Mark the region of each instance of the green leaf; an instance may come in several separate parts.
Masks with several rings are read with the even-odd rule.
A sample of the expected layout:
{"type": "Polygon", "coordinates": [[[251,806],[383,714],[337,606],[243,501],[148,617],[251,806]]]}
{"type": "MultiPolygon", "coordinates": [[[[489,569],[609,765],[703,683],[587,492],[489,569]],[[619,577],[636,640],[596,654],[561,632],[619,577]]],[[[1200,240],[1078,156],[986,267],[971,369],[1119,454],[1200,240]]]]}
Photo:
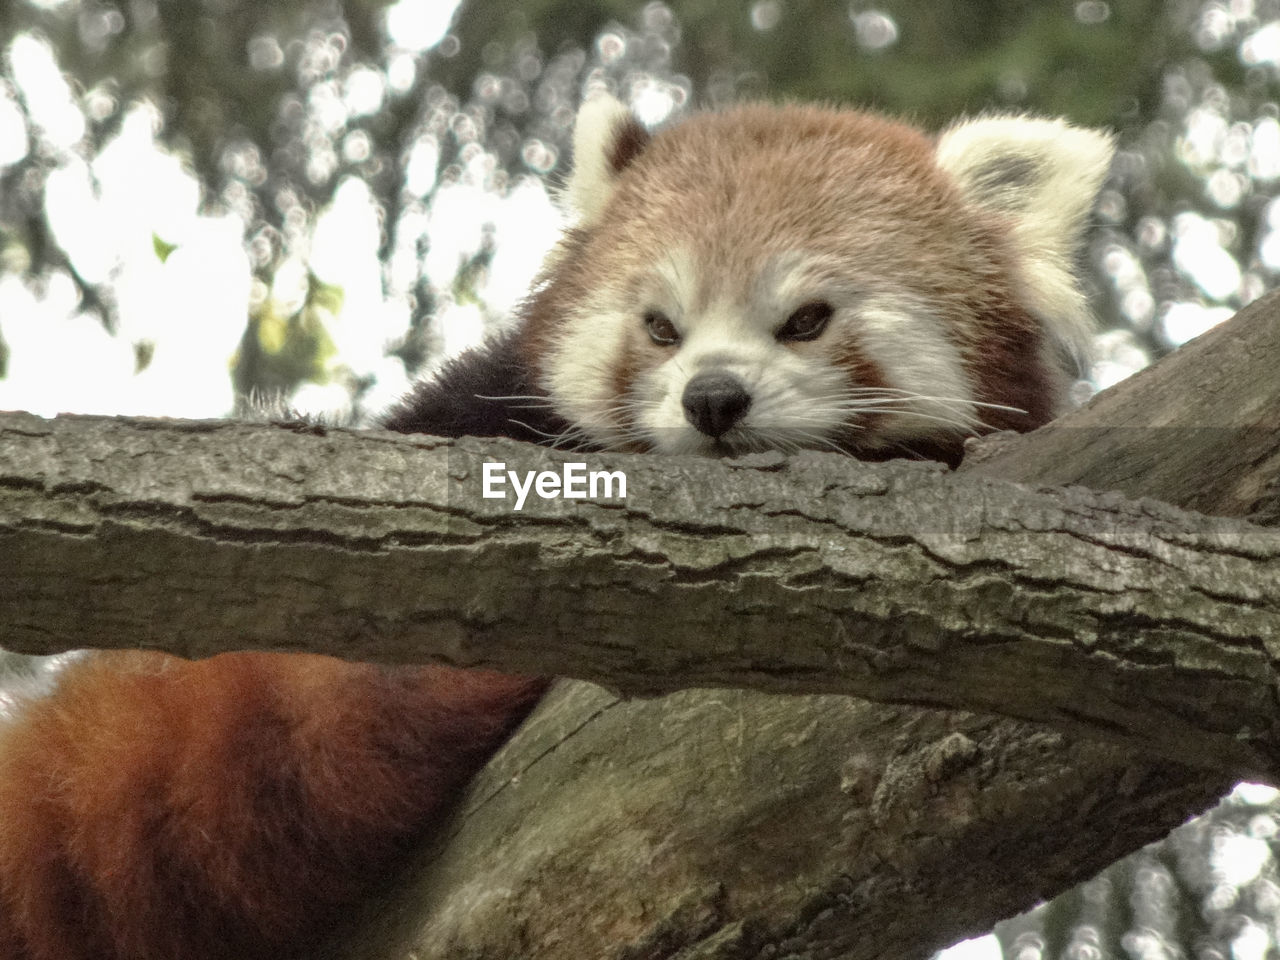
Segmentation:
{"type": "Polygon", "coordinates": [[[170,254],[177,249],[177,245],[169,243],[161,238],[157,234],[153,233],[153,248],[158,258],[162,263],[167,261],[170,254]]]}

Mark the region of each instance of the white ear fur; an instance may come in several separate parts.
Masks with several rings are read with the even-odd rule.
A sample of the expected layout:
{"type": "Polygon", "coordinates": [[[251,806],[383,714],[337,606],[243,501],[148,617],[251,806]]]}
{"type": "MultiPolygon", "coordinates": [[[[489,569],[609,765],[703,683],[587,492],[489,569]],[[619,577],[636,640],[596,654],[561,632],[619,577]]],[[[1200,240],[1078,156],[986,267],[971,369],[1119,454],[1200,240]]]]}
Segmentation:
{"type": "Polygon", "coordinates": [[[610,94],[598,93],[582,103],[576,117],[573,135],[574,161],[566,192],[570,204],[578,212],[580,225],[590,225],[598,220],[613,190],[616,173],[611,156],[619,133],[626,124],[635,122],[631,110],[610,94]]]}
{"type": "Polygon", "coordinates": [[[1099,188],[1107,172],[1114,149],[1113,138],[1105,132],[1074,127],[1063,121],[1010,116],[996,116],[961,122],[941,134],[936,150],[936,162],[955,178],[967,200],[1011,219],[1014,249],[1029,305],[1040,318],[1054,340],[1080,360],[1087,358],[1094,323],[1073,273],[1074,256],[1099,188]]]}

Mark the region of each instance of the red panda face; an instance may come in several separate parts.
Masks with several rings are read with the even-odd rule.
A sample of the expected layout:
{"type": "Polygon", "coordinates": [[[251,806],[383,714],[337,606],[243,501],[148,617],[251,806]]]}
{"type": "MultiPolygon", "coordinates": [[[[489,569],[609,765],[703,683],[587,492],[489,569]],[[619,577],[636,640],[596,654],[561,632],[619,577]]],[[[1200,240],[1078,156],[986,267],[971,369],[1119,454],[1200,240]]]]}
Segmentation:
{"type": "Polygon", "coordinates": [[[956,127],[936,143],[911,128],[863,113],[808,107],[751,106],[696,116],[650,138],[618,102],[599,97],[583,107],[575,134],[576,168],[567,193],[581,215],[580,225],[553,259],[528,315],[542,382],[555,408],[593,444],[612,448],[707,454],[824,447],[872,457],[960,444],[964,437],[996,428],[1028,429],[1050,418],[1060,385],[1053,351],[1079,345],[1089,322],[1070,270],[1071,254],[1111,152],[1108,138],[1057,122],[999,118],[956,127]]]}

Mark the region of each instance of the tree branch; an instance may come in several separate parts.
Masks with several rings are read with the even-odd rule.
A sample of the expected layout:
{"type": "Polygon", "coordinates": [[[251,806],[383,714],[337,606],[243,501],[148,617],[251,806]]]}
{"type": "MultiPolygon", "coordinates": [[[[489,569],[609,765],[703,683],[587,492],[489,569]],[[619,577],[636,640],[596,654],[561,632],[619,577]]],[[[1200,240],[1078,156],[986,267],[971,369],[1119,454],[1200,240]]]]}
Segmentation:
{"type": "Polygon", "coordinates": [[[427,850],[329,954],[335,960],[446,960],[700,958],[730,960],[777,956],[860,960],[926,956],[1096,871],[1213,802],[1230,783],[1083,739],[1075,744],[1053,731],[985,717],[885,707],[841,696],[780,696],[742,690],[691,690],[653,700],[621,700],[590,684],[570,682],[557,689],[477,781],[445,842],[427,850]]]}
{"type": "Polygon", "coordinates": [[[1274,660],[1280,641],[1280,532],[1076,488],[1040,488],[954,475],[930,463],[865,464],[829,454],[768,455],[727,462],[614,454],[590,456],[589,469],[625,472],[627,499],[511,501],[481,498],[484,464],[497,459],[521,475],[560,468],[576,457],[525,445],[219,423],[194,424],[73,418],[47,422],[20,416],[0,421],[6,464],[0,477],[0,609],[14,650],[45,653],[85,646],[156,646],[190,657],[233,647],[303,649],[389,663],[438,658],[592,680],[636,695],[700,686],[734,686],[781,692],[857,694],[874,700],[989,711],[1083,730],[1155,749],[1174,759],[1256,777],[1272,774],[1278,750],[1274,660]]]}
{"type": "Polygon", "coordinates": [[[1280,358],[1280,295],[1273,294],[1254,302],[1232,318],[1077,410],[982,457],[967,457],[959,472],[1032,484],[1083,485],[1098,490],[1113,490],[1131,497],[1151,497],[1208,515],[1248,517],[1261,524],[1280,524],[1280,382],[1275,371],[1280,358]]]}

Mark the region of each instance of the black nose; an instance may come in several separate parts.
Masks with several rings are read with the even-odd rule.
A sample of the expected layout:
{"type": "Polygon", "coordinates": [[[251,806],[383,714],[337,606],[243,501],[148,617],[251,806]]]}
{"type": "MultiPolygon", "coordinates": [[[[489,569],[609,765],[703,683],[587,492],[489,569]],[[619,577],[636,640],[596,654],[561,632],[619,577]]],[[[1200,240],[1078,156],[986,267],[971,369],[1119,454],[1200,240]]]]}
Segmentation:
{"type": "Polygon", "coordinates": [[[682,396],[682,400],[685,416],[699,431],[713,438],[718,438],[739,422],[750,407],[751,397],[740,380],[725,371],[708,371],[697,375],[688,382],[682,396]]]}

